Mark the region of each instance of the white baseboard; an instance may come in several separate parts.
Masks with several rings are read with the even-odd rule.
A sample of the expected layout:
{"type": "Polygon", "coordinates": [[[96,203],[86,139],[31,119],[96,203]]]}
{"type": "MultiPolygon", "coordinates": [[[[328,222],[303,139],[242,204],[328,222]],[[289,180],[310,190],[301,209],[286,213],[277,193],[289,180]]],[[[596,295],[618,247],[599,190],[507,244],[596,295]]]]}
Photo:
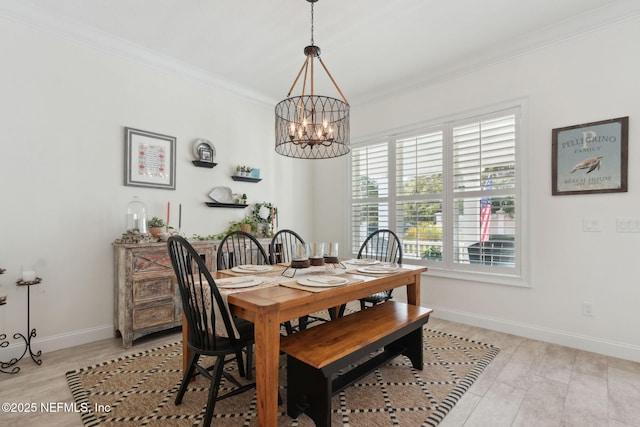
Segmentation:
{"type": "MultiPolygon", "coordinates": [[[[435,310],[432,317],[480,327],[523,337],[570,347],[636,362],[640,362],[640,346],[619,342],[558,330],[496,318],[458,311],[440,307],[429,306],[435,310]]],[[[45,353],[114,337],[114,330],[112,324],[101,326],[48,337],[41,339],[37,337],[32,341],[32,348],[34,352],[41,351],[45,353]]],[[[0,349],[0,361],[8,361],[14,357],[19,357],[24,350],[24,340],[13,340],[13,336],[7,334],[7,339],[9,346],[0,349]]]]}
{"type": "Polygon", "coordinates": [[[452,310],[440,307],[429,306],[435,310],[432,317],[475,326],[536,340],[547,342],[627,360],[640,362],[640,346],[593,337],[560,330],[556,330],[533,325],[520,323],[507,320],[452,310]]]}
{"type": "MultiPolygon", "coordinates": [[[[31,350],[35,353],[41,350],[43,354],[54,351],[79,345],[114,337],[114,329],[113,324],[100,326],[71,332],[42,338],[36,337],[32,339],[31,346],[31,350]]],[[[19,357],[25,351],[25,342],[21,339],[13,340],[13,334],[7,334],[6,341],[10,343],[7,347],[0,349],[0,361],[7,362],[13,358],[19,357]]],[[[28,353],[25,357],[29,357],[28,353]]]]}

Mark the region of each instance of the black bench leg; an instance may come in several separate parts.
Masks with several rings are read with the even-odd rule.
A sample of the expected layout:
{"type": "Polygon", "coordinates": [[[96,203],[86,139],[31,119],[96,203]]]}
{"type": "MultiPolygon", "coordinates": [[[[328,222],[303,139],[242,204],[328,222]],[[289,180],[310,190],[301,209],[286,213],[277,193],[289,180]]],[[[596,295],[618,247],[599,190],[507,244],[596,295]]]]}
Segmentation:
{"type": "Polygon", "coordinates": [[[423,337],[422,328],[418,328],[393,343],[392,345],[400,345],[406,348],[402,352],[402,354],[409,358],[412,363],[413,368],[419,370],[423,370],[424,359],[423,348],[423,337]]]}
{"type": "Polygon", "coordinates": [[[297,418],[300,413],[306,413],[315,423],[317,427],[331,427],[331,402],[332,392],[330,379],[326,378],[322,371],[311,367],[303,363],[292,357],[287,356],[287,414],[292,418],[297,418]]]}

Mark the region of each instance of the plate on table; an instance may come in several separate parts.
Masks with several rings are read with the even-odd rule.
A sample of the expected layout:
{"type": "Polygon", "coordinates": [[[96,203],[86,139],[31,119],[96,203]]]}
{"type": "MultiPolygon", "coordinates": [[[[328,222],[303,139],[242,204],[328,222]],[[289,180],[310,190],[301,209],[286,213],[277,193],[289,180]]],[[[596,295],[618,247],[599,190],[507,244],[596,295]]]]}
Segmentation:
{"type": "Polygon", "coordinates": [[[231,270],[235,272],[246,273],[261,273],[265,272],[272,271],[272,267],[268,265],[240,265],[236,266],[234,266],[231,270]]]}
{"type": "Polygon", "coordinates": [[[374,259],[365,258],[361,259],[352,259],[346,262],[350,264],[359,265],[368,265],[379,264],[380,262],[381,261],[374,259]]]}
{"type": "Polygon", "coordinates": [[[357,271],[365,273],[380,274],[388,274],[396,272],[401,268],[396,264],[378,264],[380,265],[368,266],[357,268],[357,271]]]}
{"type": "Polygon", "coordinates": [[[221,186],[219,187],[215,187],[209,195],[210,198],[216,202],[221,203],[232,203],[234,199],[233,198],[232,190],[228,187],[221,186]]]}
{"type": "Polygon", "coordinates": [[[345,278],[338,277],[332,276],[327,276],[315,275],[312,276],[301,278],[297,280],[298,284],[311,287],[330,287],[341,286],[347,284],[349,280],[345,278]]]}
{"type": "Polygon", "coordinates": [[[231,289],[251,287],[261,284],[263,281],[262,279],[255,277],[244,276],[246,277],[234,277],[228,278],[216,279],[216,285],[221,289],[231,289]]]}

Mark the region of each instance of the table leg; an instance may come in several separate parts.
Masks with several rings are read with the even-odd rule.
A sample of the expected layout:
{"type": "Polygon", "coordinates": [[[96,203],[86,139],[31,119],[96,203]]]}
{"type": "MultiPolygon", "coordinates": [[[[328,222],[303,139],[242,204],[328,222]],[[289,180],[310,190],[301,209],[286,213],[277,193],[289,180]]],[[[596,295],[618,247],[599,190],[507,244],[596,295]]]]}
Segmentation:
{"type": "Polygon", "coordinates": [[[412,284],[407,285],[406,289],[407,295],[407,303],[415,305],[420,305],[420,278],[421,276],[419,272],[416,272],[414,276],[414,280],[412,284]]]}
{"type": "Polygon", "coordinates": [[[278,385],[280,341],[280,324],[277,318],[277,311],[258,313],[255,319],[255,345],[256,389],[258,416],[258,425],[261,427],[273,427],[277,426],[278,409],[278,385]]]}

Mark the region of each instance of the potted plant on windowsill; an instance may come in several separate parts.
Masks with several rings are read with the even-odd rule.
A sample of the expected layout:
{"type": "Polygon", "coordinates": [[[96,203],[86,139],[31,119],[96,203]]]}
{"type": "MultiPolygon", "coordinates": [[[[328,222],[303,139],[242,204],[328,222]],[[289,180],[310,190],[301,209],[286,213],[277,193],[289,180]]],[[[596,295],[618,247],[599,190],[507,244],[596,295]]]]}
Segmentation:
{"type": "Polygon", "coordinates": [[[166,226],[166,224],[163,220],[155,216],[151,218],[147,224],[149,232],[155,240],[158,240],[160,236],[159,237],[160,234],[166,226]]]}

